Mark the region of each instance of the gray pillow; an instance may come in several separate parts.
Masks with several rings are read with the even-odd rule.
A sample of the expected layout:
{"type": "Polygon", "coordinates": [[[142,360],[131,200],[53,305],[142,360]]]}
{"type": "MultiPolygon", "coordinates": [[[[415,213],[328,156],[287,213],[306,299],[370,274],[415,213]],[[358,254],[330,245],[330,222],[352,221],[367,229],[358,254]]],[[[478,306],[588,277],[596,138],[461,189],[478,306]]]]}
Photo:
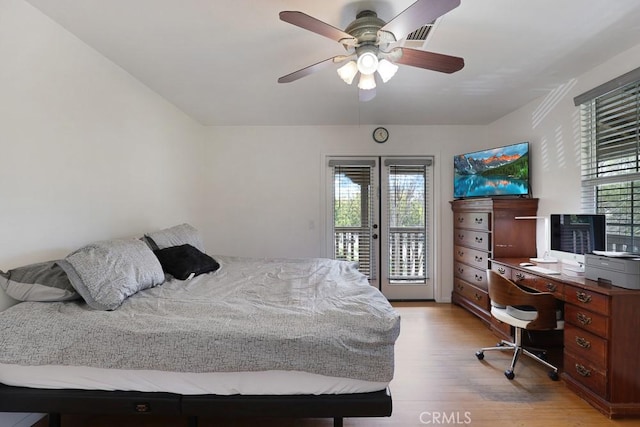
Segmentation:
{"type": "Polygon", "coordinates": [[[196,248],[202,252],[205,252],[203,241],[198,230],[187,223],[150,233],[145,234],[145,237],[152,250],[164,249],[170,247],[188,244],[196,248]]]}
{"type": "Polygon", "coordinates": [[[158,260],[149,247],[142,240],[132,239],[130,240],[113,240],[97,242],[86,246],[70,254],[63,260],[59,261],[59,265],[63,268],[76,291],[81,295],[90,307],[99,310],[113,310],[119,307],[125,299],[139,291],[161,284],[164,280],[164,273],[158,260]]]}
{"type": "Polygon", "coordinates": [[[19,301],[53,302],[77,299],[80,297],[71,284],[67,275],[64,271],[57,263],[57,261],[47,261],[28,265],[10,270],[5,273],[0,271],[0,287],[11,297],[19,301]]]}

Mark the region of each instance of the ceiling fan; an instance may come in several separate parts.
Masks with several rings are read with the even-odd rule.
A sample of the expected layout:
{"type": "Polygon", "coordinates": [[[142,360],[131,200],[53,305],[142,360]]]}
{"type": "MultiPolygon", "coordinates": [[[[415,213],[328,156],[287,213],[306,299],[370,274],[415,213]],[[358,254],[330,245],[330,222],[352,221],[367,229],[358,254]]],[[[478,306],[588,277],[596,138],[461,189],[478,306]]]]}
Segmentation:
{"type": "Polygon", "coordinates": [[[336,64],[349,61],[337,70],[339,76],[350,85],[359,72],[359,97],[361,101],[368,101],[374,98],[376,93],[376,71],[384,83],[394,75],[398,68],[397,63],[451,74],[465,67],[463,58],[393,45],[398,41],[422,26],[433,22],[438,18],[460,5],[460,0],[418,0],[388,22],[378,18],[375,11],[365,10],[358,13],[355,20],[348,25],[344,31],[330,25],[299,11],[282,11],[279,15],[281,20],[329,38],[343,45],[347,51],[347,55],[338,55],[278,78],[278,83],[289,83],[336,64]]]}

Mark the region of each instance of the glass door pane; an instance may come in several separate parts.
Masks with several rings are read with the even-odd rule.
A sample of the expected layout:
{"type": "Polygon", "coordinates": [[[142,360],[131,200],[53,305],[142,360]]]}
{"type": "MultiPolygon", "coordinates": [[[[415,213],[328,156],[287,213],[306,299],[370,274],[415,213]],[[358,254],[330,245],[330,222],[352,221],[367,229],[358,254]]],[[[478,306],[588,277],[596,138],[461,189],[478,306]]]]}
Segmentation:
{"type": "Polygon", "coordinates": [[[430,199],[432,180],[432,161],[427,158],[385,158],[382,176],[382,233],[381,252],[382,266],[381,289],[388,299],[433,299],[433,291],[430,278],[430,267],[432,263],[431,239],[429,233],[432,215],[432,204],[430,199]]]}
{"type": "Polygon", "coordinates": [[[330,161],[332,173],[332,184],[333,192],[332,197],[333,245],[333,258],[338,259],[358,262],[359,270],[368,277],[371,284],[377,286],[377,217],[377,200],[376,193],[377,162],[370,160],[353,160],[336,160],[330,161]]]}

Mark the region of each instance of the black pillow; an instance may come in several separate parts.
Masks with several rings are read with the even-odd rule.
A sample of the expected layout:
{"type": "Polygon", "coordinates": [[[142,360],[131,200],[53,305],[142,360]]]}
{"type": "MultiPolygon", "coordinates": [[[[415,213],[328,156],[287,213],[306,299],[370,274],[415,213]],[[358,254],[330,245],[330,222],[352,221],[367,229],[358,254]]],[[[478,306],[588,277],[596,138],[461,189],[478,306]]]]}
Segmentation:
{"type": "Polygon", "coordinates": [[[165,273],[169,274],[180,280],[185,280],[193,274],[195,276],[205,273],[216,271],[221,266],[213,258],[189,244],[174,246],[154,251],[165,273]]]}

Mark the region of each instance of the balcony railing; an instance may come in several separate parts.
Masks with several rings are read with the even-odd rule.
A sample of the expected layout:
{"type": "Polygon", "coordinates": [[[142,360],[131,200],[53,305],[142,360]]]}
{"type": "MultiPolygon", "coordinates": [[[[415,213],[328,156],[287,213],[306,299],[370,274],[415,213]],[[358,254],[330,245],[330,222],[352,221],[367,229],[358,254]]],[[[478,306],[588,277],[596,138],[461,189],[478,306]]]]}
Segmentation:
{"type": "MultiPolygon", "coordinates": [[[[393,283],[424,283],[427,276],[425,236],[424,228],[415,228],[404,227],[400,228],[391,228],[389,238],[389,280],[393,283]]],[[[369,228],[351,227],[336,227],[334,244],[336,259],[359,262],[359,270],[371,278],[375,265],[375,260],[371,260],[371,237],[369,228]]]]}

